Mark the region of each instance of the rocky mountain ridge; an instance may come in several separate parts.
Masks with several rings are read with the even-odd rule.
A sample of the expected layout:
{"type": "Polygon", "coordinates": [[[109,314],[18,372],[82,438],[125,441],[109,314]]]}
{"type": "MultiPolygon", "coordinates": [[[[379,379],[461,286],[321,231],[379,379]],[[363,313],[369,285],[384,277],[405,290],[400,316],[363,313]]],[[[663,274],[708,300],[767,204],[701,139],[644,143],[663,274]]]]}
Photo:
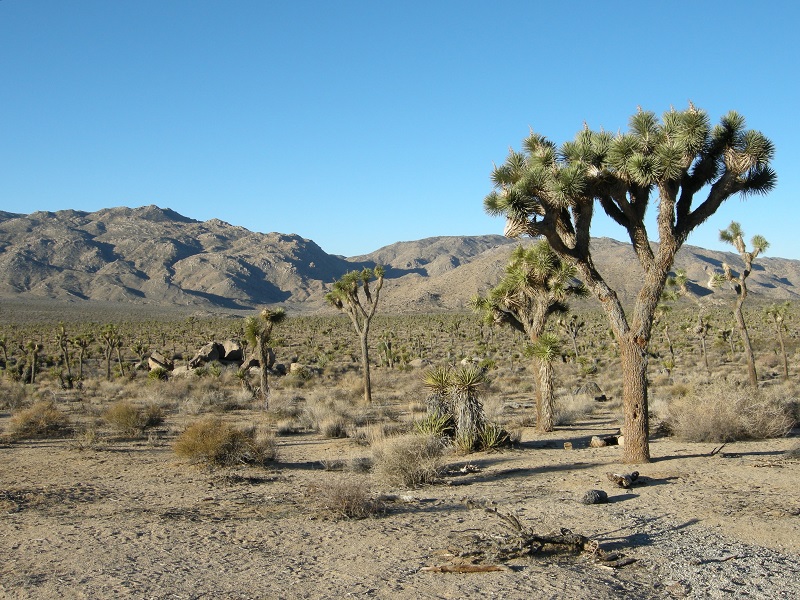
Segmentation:
{"type": "MultiPolygon", "coordinates": [[[[155,206],[110,208],[91,213],[72,210],[18,214],[0,211],[0,299],[44,298],[74,302],[95,301],[235,310],[282,303],[304,312],[324,309],[324,295],[332,282],[348,271],[382,263],[387,271],[383,304],[385,310],[421,312],[464,309],[470,297],[491,287],[500,279],[511,248],[519,242],[496,235],[433,238],[392,244],[366,255],[347,258],[329,254],[312,241],[295,234],[259,233],[215,219],[201,222],[155,206]]],[[[800,261],[760,256],[748,283],[753,295],[774,301],[800,299],[800,261]]],[[[597,267],[623,299],[631,299],[638,288],[639,268],[630,246],[604,237],[592,240],[597,267]]],[[[678,255],[674,269],[684,268],[692,282],[690,289],[696,299],[720,297],[724,292],[711,290],[708,281],[724,260],[736,268],[742,263],[737,255],[685,246],[678,255]]]]}

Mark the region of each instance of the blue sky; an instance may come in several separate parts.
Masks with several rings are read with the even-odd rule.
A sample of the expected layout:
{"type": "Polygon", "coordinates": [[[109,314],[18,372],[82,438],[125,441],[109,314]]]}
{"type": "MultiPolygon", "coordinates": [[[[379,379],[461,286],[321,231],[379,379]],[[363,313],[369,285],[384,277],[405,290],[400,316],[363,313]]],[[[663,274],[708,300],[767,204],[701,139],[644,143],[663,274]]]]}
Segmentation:
{"type": "MultiPolygon", "coordinates": [[[[372,1],[0,0],[0,209],[20,213],[71,208],[90,211],[113,206],[160,205],[199,220],[216,218],[260,232],[295,233],[314,240],[330,253],[354,256],[397,241],[433,236],[502,233],[503,221],[483,214],[482,199],[489,191],[492,162],[503,162],[509,147],[519,148],[530,127],[559,143],[572,138],[585,122],[592,128],[623,129],[638,106],[659,113],[691,101],[716,121],[731,108],[775,142],[778,186],[768,197],[732,198],[687,243],[722,250],[717,231],[737,219],[748,236],[761,233],[773,244],[766,255],[800,259],[797,200],[800,127],[796,30],[800,24],[800,5],[794,2],[582,2],[372,1]]],[[[607,220],[598,220],[593,235],[626,239],[623,231],[607,220]]]]}

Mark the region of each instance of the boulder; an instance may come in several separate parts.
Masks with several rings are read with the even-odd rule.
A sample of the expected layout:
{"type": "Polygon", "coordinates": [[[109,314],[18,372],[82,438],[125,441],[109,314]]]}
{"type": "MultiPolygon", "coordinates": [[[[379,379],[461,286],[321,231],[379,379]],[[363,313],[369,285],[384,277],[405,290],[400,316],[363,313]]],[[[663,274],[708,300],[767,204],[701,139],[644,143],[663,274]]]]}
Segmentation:
{"type": "Polygon", "coordinates": [[[422,358],[417,358],[412,360],[407,363],[408,367],[416,369],[423,368],[429,364],[429,362],[422,358]]]}
{"type": "Polygon", "coordinates": [[[189,365],[191,368],[195,368],[204,364],[219,360],[224,354],[224,349],[222,345],[216,342],[210,342],[202,347],[193,358],[189,361],[189,365]]]}
{"type": "Polygon", "coordinates": [[[243,360],[243,349],[241,343],[236,340],[229,339],[224,341],[222,345],[224,352],[222,358],[227,361],[235,362],[239,362],[243,360]]]}
{"type": "Polygon", "coordinates": [[[602,396],[605,401],[605,397],[599,386],[594,382],[588,382],[574,389],[573,395],[582,395],[594,398],[596,399],[601,396],[602,396]]]}
{"type": "Polygon", "coordinates": [[[171,372],[174,368],[174,362],[166,357],[158,351],[153,351],[150,355],[148,359],[148,365],[151,370],[158,368],[164,369],[171,372]]]}

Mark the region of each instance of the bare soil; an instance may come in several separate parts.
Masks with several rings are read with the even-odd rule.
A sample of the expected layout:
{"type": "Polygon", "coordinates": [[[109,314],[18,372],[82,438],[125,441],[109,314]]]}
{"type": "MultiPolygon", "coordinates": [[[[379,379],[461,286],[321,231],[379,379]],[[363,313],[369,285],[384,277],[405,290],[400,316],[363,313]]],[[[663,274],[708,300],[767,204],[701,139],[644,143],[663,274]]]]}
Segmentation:
{"type": "MultiPolygon", "coordinates": [[[[798,446],[797,436],[760,442],[733,442],[712,456],[713,445],[681,443],[665,437],[652,440],[653,463],[634,467],[641,475],[630,490],[618,488],[606,478],[606,472],[630,472],[632,467],[620,464],[619,447],[589,448],[590,436],[614,433],[613,417],[599,414],[545,436],[526,428],[520,446],[507,451],[448,457],[449,470],[440,483],[415,490],[383,490],[370,474],[324,469],[337,461],[371,456],[370,449],[349,439],[327,440],[314,433],[279,438],[279,460],[270,468],[207,469],[185,463],[171,449],[175,424],[148,440],[117,441],[100,450],[76,450],[70,440],[20,441],[0,447],[0,598],[531,598],[650,598],[697,597],[800,598],[800,460],[785,452],[798,446]],[[543,553],[506,562],[502,571],[482,573],[440,573],[423,571],[425,567],[457,564],[451,554],[465,548],[470,534],[500,534],[508,530],[487,507],[517,516],[525,527],[543,534],[562,527],[595,540],[602,551],[635,561],[618,569],[601,564],[595,554],[543,553]],[[320,505],[312,490],[322,482],[344,478],[367,479],[375,496],[382,495],[386,513],[364,519],[336,519],[320,505]],[[609,503],[586,506],[578,501],[591,488],[607,491],[609,503]]],[[[0,426],[7,426],[8,413],[0,415],[0,426]]]]}

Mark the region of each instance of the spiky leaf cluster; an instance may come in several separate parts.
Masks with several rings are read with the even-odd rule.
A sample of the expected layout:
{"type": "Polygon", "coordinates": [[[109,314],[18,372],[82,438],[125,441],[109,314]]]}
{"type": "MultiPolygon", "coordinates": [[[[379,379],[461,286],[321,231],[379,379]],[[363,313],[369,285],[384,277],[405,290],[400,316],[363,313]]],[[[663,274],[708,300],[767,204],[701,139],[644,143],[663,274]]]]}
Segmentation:
{"type": "Polygon", "coordinates": [[[593,202],[598,200],[607,214],[630,231],[644,227],[643,218],[652,193],[659,193],[660,211],[669,211],[662,222],[681,243],[693,228],[710,216],[724,199],[733,194],[763,194],[774,188],[776,177],[769,164],[775,154],[772,142],[759,132],[745,129],[744,117],[734,112],[727,113],[713,129],[707,114],[691,105],[685,110],[670,109],[660,119],[652,112],[640,110],[630,118],[629,131],[613,135],[603,130],[593,131],[586,126],[560,148],[534,131],[523,142],[523,152],[510,151],[505,163],[493,169],[491,177],[495,189],[483,201],[488,214],[505,216],[508,220],[507,235],[546,235],[552,245],[567,254],[574,250],[576,259],[588,250],[588,230],[593,202]],[[694,195],[707,186],[712,186],[708,197],[697,206],[693,206],[694,195]]]}

